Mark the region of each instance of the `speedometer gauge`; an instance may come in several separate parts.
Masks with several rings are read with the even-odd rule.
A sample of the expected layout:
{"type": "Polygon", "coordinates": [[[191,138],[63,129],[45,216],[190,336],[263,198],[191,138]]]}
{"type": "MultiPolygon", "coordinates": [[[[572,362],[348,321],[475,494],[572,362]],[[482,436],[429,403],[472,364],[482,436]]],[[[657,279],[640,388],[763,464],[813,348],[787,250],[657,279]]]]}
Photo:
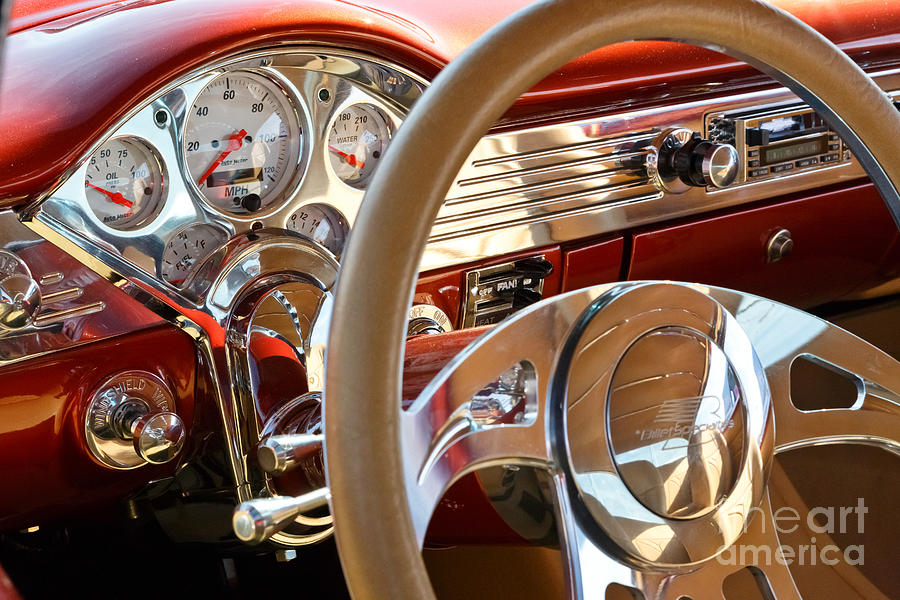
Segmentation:
{"type": "Polygon", "coordinates": [[[332,168],[337,176],[346,183],[355,187],[363,187],[376,167],[387,148],[390,138],[389,120],[380,109],[368,104],[355,104],[344,109],[336,115],[329,130],[328,141],[328,151],[332,168]]]}
{"type": "Polygon", "coordinates": [[[187,118],[184,136],[184,152],[189,175],[198,190],[215,208],[237,214],[250,214],[271,206],[281,195],[296,169],[302,145],[302,131],[298,115],[284,90],[273,80],[253,72],[230,72],[215,78],[198,95],[187,118]]]}
{"type": "Polygon", "coordinates": [[[85,175],[85,197],[94,215],[107,226],[120,230],[133,229],[145,223],[157,212],[161,204],[164,183],[161,162],[154,151],[144,143],[132,138],[115,138],[106,142],[90,157],[85,175]]]}

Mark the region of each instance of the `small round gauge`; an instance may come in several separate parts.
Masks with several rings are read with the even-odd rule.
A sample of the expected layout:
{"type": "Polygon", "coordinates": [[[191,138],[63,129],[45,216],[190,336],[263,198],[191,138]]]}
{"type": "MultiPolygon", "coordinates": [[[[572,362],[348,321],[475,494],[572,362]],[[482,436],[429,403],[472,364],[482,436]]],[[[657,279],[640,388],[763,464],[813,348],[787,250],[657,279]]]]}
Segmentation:
{"type": "Polygon", "coordinates": [[[388,118],[380,109],[368,104],[355,104],[344,109],[336,115],[329,131],[328,140],[328,151],[332,167],[337,176],[346,183],[355,187],[363,187],[382,157],[389,143],[391,132],[388,118]]]}
{"type": "Polygon", "coordinates": [[[250,214],[271,206],[281,195],[296,169],[302,145],[302,131],[298,115],[285,91],[273,80],[255,73],[235,71],[221,75],[209,83],[200,93],[191,107],[185,124],[184,153],[189,175],[198,190],[214,208],[238,214],[250,214]]]}
{"type": "Polygon", "coordinates": [[[291,214],[286,223],[287,229],[296,233],[319,244],[336,256],[341,255],[349,228],[346,220],[336,209],[324,204],[315,203],[302,206],[291,214]]]}
{"type": "Polygon", "coordinates": [[[184,229],[172,237],[167,243],[164,249],[160,266],[160,276],[167,282],[176,286],[182,285],[192,272],[196,265],[211,254],[227,240],[227,234],[219,228],[206,224],[197,224],[184,229]]]}
{"type": "Polygon", "coordinates": [[[164,183],[161,162],[156,153],[146,144],[133,138],[114,138],[106,142],[90,157],[85,176],[85,193],[88,204],[97,218],[107,226],[120,230],[133,229],[142,225],[156,214],[161,205],[164,183]]]}

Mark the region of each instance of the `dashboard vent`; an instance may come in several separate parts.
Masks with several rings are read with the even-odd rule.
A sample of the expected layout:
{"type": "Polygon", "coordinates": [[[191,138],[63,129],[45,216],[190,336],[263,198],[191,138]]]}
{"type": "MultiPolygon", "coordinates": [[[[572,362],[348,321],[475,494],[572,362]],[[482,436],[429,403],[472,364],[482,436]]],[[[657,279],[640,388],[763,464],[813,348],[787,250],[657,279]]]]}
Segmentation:
{"type": "Polygon", "coordinates": [[[645,148],[655,133],[650,131],[605,138],[590,137],[591,129],[585,126],[557,127],[486,136],[476,147],[454,183],[432,230],[430,242],[442,242],[465,236],[543,223],[604,206],[658,197],[659,193],[649,180],[643,168],[645,148]],[[552,144],[560,137],[568,138],[564,144],[552,144]]]}

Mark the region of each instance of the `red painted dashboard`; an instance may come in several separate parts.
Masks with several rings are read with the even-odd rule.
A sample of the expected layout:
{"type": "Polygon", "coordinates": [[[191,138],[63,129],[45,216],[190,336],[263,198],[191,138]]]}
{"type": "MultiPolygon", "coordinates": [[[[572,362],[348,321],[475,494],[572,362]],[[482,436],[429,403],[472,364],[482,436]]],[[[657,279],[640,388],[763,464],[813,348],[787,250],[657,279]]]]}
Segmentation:
{"type": "MultiPolygon", "coordinates": [[[[19,2],[14,5],[0,88],[0,169],[0,207],[24,209],[54,188],[102,135],[149,96],[201,66],[245,50],[308,42],[358,51],[397,63],[428,80],[492,24],[521,5],[519,0],[486,3],[386,1],[372,5],[341,0],[195,0],[191,2],[137,0],[125,2],[19,2]]],[[[544,297],[596,284],[625,279],[675,279],[738,288],[805,308],[864,293],[892,280],[898,273],[898,232],[871,183],[861,179],[668,222],[642,226],[423,273],[414,301],[438,306],[458,328],[466,271],[539,253],[554,266],[544,284],[544,297]],[[766,241],[781,228],[793,232],[795,252],[777,264],[766,262],[766,241]]],[[[83,336],[84,344],[0,369],[0,468],[6,492],[0,496],[0,531],[58,520],[119,500],[151,480],[172,474],[171,466],[122,472],[108,470],[86,456],[81,431],[86,399],[105,377],[120,370],[138,368],[158,374],[170,384],[193,439],[201,439],[208,423],[197,415],[210,411],[209,385],[197,373],[198,356],[188,335],[144,311],[138,302],[102,278],[91,279],[101,294],[117,299],[102,318],[132,324],[128,332],[115,328],[83,336]]],[[[498,125],[500,131],[635,108],[774,87],[765,77],[722,55],[677,44],[644,42],[619,45],[594,52],[557,71],[524,96],[498,125]]],[[[900,64],[900,10],[891,2],[859,2],[783,0],[779,4],[823,32],[869,70],[886,69],[900,64]]],[[[508,541],[518,539],[492,512],[476,481],[467,478],[450,493],[431,532],[441,542],[473,541],[456,524],[480,514],[479,541],[508,541]]],[[[453,334],[451,339],[410,340],[406,397],[412,398],[436,370],[475,335],[473,330],[453,334]]],[[[49,261],[72,261],[64,254],[49,261]]]]}

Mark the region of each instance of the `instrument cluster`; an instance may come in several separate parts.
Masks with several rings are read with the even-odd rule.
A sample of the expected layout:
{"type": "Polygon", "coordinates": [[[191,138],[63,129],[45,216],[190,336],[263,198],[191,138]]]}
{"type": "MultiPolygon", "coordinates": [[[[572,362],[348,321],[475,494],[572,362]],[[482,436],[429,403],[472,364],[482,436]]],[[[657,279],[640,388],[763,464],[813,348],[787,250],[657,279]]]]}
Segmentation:
{"type": "Polygon", "coordinates": [[[339,259],[368,183],[390,145],[391,139],[414,100],[423,92],[425,83],[399,68],[352,54],[286,50],[244,58],[184,79],[130,115],[102,140],[79,167],[41,206],[42,220],[114,253],[176,291],[186,286],[200,262],[236,235],[265,227],[286,230],[313,241],[339,259]]]}

